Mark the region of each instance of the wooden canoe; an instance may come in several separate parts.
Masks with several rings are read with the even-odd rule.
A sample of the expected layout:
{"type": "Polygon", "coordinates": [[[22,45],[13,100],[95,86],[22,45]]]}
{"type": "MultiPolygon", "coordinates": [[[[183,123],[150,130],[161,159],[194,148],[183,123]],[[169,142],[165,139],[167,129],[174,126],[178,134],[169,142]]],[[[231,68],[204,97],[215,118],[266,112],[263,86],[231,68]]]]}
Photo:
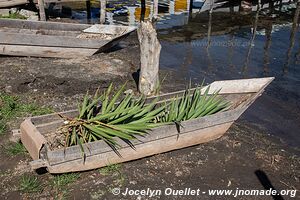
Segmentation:
{"type": "Polygon", "coordinates": [[[6,55],[21,56],[46,57],[72,58],[90,56],[94,54],[108,49],[115,45],[130,33],[136,29],[136,27],[130,26],[106,25],[99,25],[77,24],[69,23],[47,22],[22,20],[4,19],[0,19],[0,54],[6,55]]]}
{"type": "MultiPolygon", "coordinates": [[[[178,131],[175,125],[168,125],[152,129],[146,137],[142,137],[133,142],[136,149],[133,149],[121,140],[118,140],[121,145],[119,151],[122,157],[119,157],[106,143],[102,141],[91,142],[84,146],[87,156],[85,162],[83,160],[80,147],[76,146],[69,147],[65,149],[51,150],[47,144],[44,134],[53,132],[63,124],[63,120],[56,114],[45,115],[26,119],[21,125],[21,141],[29,152],[34,161],[30,162],[32,169],[36,169],[44,167],[51,173],[60,173],[89,170],[102,167],[107,165],[129,161],[169,151],[203,143],[219,138],[228,130],[231,125],[263,92],[266,86],[271,83],[274,78],[261,78],[220,81],[216,81],[209,85],[211,92],[221,89],[220,94],[225,98],[231,102],[231,108],[227,111],[221,112],[208,116],[182,122],[182,126],[178,138],[178,131]]],[[[170,99],[183,93],[184,91],[177,92],[160,95],[160,100],[170,99]]],[[[77,112],[76,109],[62,113],[68,116],[76,116],[77,112]]]]}

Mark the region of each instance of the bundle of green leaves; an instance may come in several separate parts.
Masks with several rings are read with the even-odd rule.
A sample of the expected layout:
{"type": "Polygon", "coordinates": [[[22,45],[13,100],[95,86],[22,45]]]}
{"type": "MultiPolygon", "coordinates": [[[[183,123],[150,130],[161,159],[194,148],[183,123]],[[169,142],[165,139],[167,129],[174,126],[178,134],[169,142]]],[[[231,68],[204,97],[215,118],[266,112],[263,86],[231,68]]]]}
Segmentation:
{"type": "Polygon", "coordinates": [[[203,94],[201,94],[202,85],[194,89],[186,89],[182,96],[173,98],[170,102],[169,107],[167,105],[163,115],[161,115],[160,120],[162,122],[169,122],[180,123],[180,122],[205,116],[213,114],[218,112],[223,111],[229,108],[230,103],[222,98],[218,96],[220,91],[215,91],[211,94],[209,94],[210,87],[208,86],[203,94]]]}
{"type": "Polygon", "coordinates": [[[73,119],[68,119],[63,116],[67,120],[69,120],[64,128],[66,137],[65,140],[65,146],[80,145],[82,151],[84,150],[82,144],[94,141],[100,140],[104,141],[117,152],[117,147],[120,145],[116,142],[116,138],[120,138],[131,146],[133,147],[130,140],[135,139],[137,135],[143,136],[147,130],[160,125],[163,123],[154,123],[155,118],[165,109],[166,106],[156,107],[157,98],[147,106],[145,102],[146,98],[142,96],[138,99],[134,98],[132,94],[126,94],[118,104],[117,101],[123,93],[125,85],[123,85],[111,98],[112,85],[110,85],[106,92],[102,95],[99,95],[97,91],[93,98],[90,98],[88,94],[84,98],[83,102],[79,107],[79,114],[77,118],[73,119]]]}
{"type": "Polygon", "coordinates": [[[112,96],[112,83],[104,94],[99,95],[97,91],[94,97],[85,96],[83,101],[79,106],[79,113],[78,117],[71,119],[61,116],[66,119],[67,123],[62,129],[65,136],[65,147],[76,145],[80,145],[83,153],[84,151],[83,144],[94,141],[101,140],[105,141],[117,154],[119,145],[115,138],[120,138],[132,147],[134,147],[130,141],[137,138],[135,136],[144,136],[149,129],[159,126],[174,123],[179,124],[183,121],[213,114],[217,112],[223,111],[229,107],[229,103],[218,96],[219,90],[209,95],[209,86],[202,95],[201,90],[202,86],[194,89],[187,89],[182,96],[169,100],[164,103],[157,104],[158,97],[151,102],[146,104],[146,99],[143,95],[137,98],[131,94],[127,94],[117,102],[124,93],[125,84],[112,96]]]}

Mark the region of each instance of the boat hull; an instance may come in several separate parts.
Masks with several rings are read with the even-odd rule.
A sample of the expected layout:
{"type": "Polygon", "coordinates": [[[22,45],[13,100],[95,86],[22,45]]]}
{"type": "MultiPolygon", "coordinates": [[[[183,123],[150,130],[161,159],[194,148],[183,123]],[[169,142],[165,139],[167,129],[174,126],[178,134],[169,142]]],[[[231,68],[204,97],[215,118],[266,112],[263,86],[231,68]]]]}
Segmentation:
{"type": "MultiPolygon", "coordinates": [[[[62,173],[89,170],[109,165],[128,161],[187,147],[211,141],[221,137],[248,107],[263,93],[264,89],[274,78],[264,78],[260,79],[251,79],[228,81],[219,81],[210,84],[211,92],[221,88],[220,95],[231,102],[231,109],[211,115],[181,122],[182,126],[178,127],[174,124],[155,128],[149,131],[145,137],[139,137],[138,140],[133,140],[134,149],[120,139],[116,138],[117,142],[122,146],[117,150],[122,156],[117,155],[105,142],[101,141],[92,142],[84,145],[86,156],[85,162],[82,157],[82,152],[79,146],[74,146],[64,149],[52,150],[48,147],[47,142],[43,135],[54,131],[63,124],[63,120],[54,114],[26,119],[21,125],[21,140],[34,160],[30,163],[33,169],[44,167],[51,173],[62,173]]],[[[175,96],[181,95],[183,91],[161,95],[161,99],[170,99],[175,96]]],[[[70,117],[76,116],[77,110],[65,112],[63,114],[70,117]]]]}

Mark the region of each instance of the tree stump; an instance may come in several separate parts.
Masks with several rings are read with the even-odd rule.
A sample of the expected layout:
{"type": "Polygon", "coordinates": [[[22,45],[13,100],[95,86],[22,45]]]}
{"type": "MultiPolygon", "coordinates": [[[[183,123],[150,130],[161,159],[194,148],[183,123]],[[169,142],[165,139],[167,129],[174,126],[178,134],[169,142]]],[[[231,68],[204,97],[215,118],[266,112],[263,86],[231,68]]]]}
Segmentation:
{"type": "Polygon", "coordinates": [[[141,93],[147,96],[153,94],[158,91],[157,90],[159,86],[159,78],[158,74],[159,68],[159,61],[161,46],[157,38],[157,34],[151,22],[147,21],[148,22],[141,22],[140,28],[138,30],[138,37],[140,45],[141,65],[138,88],[141,93]]]}

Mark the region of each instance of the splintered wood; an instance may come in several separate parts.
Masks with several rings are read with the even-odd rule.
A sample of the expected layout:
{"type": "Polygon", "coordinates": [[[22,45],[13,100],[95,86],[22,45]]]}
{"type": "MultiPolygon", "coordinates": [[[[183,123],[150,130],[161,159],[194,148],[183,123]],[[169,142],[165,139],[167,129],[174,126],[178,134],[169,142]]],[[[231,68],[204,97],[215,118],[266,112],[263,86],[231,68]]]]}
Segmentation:
{"type": "Polygon", "coordinates": [[[161,48],[161,46],[157,38],[157,33],[150,21],[146,22],[141,22],[141,25],[137,32],[138,32],[138,36],[140,45],[141,63],[141,67],[139,79],[139,90],[142,94],[146,95],[150,95],[155,93],[158,88],[159,84],[159,78],[158,74],[159,68],[159,60],[161,48]]]}

